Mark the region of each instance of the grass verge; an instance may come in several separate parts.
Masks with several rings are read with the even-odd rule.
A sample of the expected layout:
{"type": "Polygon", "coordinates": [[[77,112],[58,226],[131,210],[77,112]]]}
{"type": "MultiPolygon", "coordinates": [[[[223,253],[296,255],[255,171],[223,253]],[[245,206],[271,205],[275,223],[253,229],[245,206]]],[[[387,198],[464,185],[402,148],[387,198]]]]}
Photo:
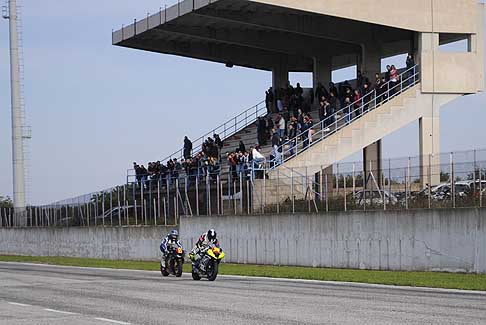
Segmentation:
{"type": "MultiPolygon", "coordinates": [[[[350,282],[404,286],[441,288],[469,290],[479,290],[486,291],[486,275],[430,272],[413,272],[379,271],[341,269],[298,267],[252,265],[230,264],[222,264],[220,268],[220,274],[298,279],[323,280],[327,281],[350,282]]],[[[91,267],[125,269],[144,270],[159,271],[159,265],[157,261],[130,261],[63,257],[40,257],[0,255],[0,261],[35,263],[70,266],[91,267]]],[[[190,272],[190,264],[184,264],[184,272],[190,272]]]]}

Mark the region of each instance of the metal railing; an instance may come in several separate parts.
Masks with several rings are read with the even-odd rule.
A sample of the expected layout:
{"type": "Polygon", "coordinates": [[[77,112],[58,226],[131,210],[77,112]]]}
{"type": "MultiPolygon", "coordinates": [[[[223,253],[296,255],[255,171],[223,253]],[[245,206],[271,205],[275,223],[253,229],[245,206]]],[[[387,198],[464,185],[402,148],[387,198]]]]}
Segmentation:
{"type": "Polygon", "coordinates": [[[274,152],[276,157],[268,162],[266,169],[271,170],[276,168],[316,144],[349,125],[356,120],[389,101],[420,82],[419,69],[417,65],[400,73],[396,86],[391,80],[381,86],[385,90],[378,93],[376,88],[362,96],[359,100],[353,102],[335,112],[318,123],[300,133],[295,137],[286,141],[277,148],[274,152]]]}
{"type": "MultiPolygon", "coordinates": [[[[267,109],[264,101],[262,101],[257,104],[249,108],[215,128],[192,141],[193,148],[192,149],[191,156],[202,151],[202,146],[204,142],[208,137],[212,137],[213,135],[218,134],[223,142],[232,136],[241,131],[250,125],[256,122],[259,117],[263,117],[267,115],[267,109]]],[[[179,161],[183,160],[184,156],[184,149],[182,148],[161,160],[161,163],[165,163],[169,160],[176,158],[179,161]]],[[[135,176],[134,169],[127,169],[127,180],[135,176]]]]}

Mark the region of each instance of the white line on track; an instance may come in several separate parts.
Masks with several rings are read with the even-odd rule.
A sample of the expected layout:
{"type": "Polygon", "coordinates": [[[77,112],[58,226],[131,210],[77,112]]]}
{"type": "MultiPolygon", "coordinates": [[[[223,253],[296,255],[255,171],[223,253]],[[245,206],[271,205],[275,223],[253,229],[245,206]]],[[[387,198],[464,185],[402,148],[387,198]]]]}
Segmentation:
{"type": "Polygon", "coordinates": [[[9,304],[17,306],[27,307],[31,306],[31,305],[19,303],[13,302],[6,302],[9,304]]]}
{"type": "Polygon", "coordinates": [[[77,313],[70,312],[58,310],[46,308],[43,310],[47,311],[61,314],[72,315],[76,315],[77,313]]]}
{"type": "Polygon", "coordinates": [[[97,320],[118,324],[130,325],[130,323],[120,321],[104,318],[94,318],[97,320]]]}

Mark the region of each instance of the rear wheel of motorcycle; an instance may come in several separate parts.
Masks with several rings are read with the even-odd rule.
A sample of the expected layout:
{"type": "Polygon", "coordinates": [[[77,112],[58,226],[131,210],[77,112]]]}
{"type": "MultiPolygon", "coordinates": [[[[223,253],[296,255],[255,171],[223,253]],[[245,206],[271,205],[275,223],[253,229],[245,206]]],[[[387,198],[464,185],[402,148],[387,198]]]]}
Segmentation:
{"type": "Polygon", "coordinates": [[[216,278],[218,274],[218,266],[219,266],[217,261],[212,261],[212,265],[208,273],[208,280],[210,281],[214,281],[216,278]]]}
{"type": "Polygon", "coordinates": [[[162,276],[166,277],[166,276],[170,275],[169,274],[163,266],[161,264],[160,269],[162,276]]]}
{"type": "Polygon", "coordinates": [[[176,267],[177,267],[176,272],[176,277],[181,277],[183,272],[183,265],[182,261],[178,261],[176,267]]]}

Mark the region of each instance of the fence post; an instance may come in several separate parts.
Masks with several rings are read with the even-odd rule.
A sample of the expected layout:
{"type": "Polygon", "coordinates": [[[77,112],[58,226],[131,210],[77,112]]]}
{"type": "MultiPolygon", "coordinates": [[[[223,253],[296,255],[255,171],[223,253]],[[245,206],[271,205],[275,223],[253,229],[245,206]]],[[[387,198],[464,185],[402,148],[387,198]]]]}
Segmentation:
{"type": "Polygon", "coordinates": [[[105,194],[103,190],[102,195],[102,223],[104,227],[105,225],[105,194]]]}
{"type": "Polygon", "coordinates": [[[244,174],[242,170],[240,173],[239,183],[240,193],[240,213],[243,214],[243,176],[244,174]]]}
{"type": "Polygon", "coordinates": [[[408,160],[406,172],[405,170],[405,202],[406,208],[408,211],[408,180],[409,170],[410,160],[408,160]]]}
{"type": "Polygon", "coordinates": [[[220,207],[221,203],[220,183],[220,176],[219,173],[216,177],[216,185],[217,203],[217,214],[221,215],[221,211],[220,207]]]}
{"type": "MultiPolygon", "coordinates": [[[[250,215],[250,182],[247,178],[246,184],[247,192],[247,214],[250,215]]],[[[251,195],[253,195],[252,193],[251,191],[251,195]]]]}
{"type": "Polygon", "coordinates": [[[237,210],[236,193],[236,179],[233,183],[233,194],[234,208],[234,212],[236,216],[237,214],[237,210]]]}
{"type": "Polygon", "coordinates": [[[113,188],[111,188],[110,191],[110,226],[113,226],[113,188]]]}
{"type": "Polygon", "coordinates": [[[210,183],[209,172],[207,172],[206,177],[206,182],[207,200],[207,209],[208,213],[207,215],[211,216],[211,192],[210,183]]]}
{"type": "Polygon", "coordinates": [[[292,167],[291,169],[291,191],[292,207],[292,212],[294,215],[295,211],[295,205],[294,188],[294,179],[293,175],[294,171],[292,167]]]}
{"type": "MultiPolygon", "coordinates": [[[[384,211],[386,211],[386,199],[385,192],[386,186],[385,177],[384,173],[381,173],[381,182],[382,186],[383,198],[384,211]]],[[[391,192],[389,192],[390,197],[391,199],[391,192]]]]}
{"type": "MultiPolygon", "coordinates": [[[[432,171],[431,160],[431,154],[429,154],[428,161],[428,208],[431,209],[431,189],[432,183],[431,185],[432,178],[432,174],[431,176],[432,171]]],[[[440,166],[439,169],[440,171],[440,166]]]]}
{"type": "Polygon", "coordinates": [[[279,203],[280,201],[280,197],[279,192],[280,194],[279,185],[280,181],[279,180],[279,169],[277,169],[277,174],[276,179],[277,177],[276,192],[276,202],[277,200],[276,211],[278,215],[280,212],[280,208],[279,203]]]}
{"type": "Polygon", "coordinates": [[[482,169],[480,164],[479,169],[479,207],[482,208],[482,199],[483,195],[482,190],[482,169]]]}
{"type": "Polygon", "coordinates": [[[346,191],[347,187],[346,180],[346,174],[344,174],[344,187],[343,185],[344,191],[344,210],[346,213],[347,209],[347,202],[346,191]]]}
{"type": "Polygon", "coordinates": [[[456,206],[455,191],[455,182],[454,177],[455,179],[454,172],[454,167],[453,154],[451,151],[450,156],[450,180],[452,196],[452,200],[453,208],[457,207],[456,206]]]}
{"type": "MultiPolygon", "coordinates": [[[[221,215],[224,215],[224,194],[222,181],[220,176],[219,183],[220,182],[219,186],[220,192],[220,197],[218,198],[220,201],[221,211],[221,215]]],[[[219,176],[221,175],[217,175],[219,176]]]]}
{"type": "Polygon", "coordinates": [[[167,226],[167,212],[166,197],[164,197],[163,200],[164,216],[164,225],[167,226]]]}
{"type": "MultiPolygon", "coordinates": [[[[196,194],[196,215],[199,216],[199,184],[199,178],[200,177],[196,176],[195,188],[196,194]]],[[[165,206],[165,198],[164,200],[164,204],[165,206]]],[[[164,206],[164,211],[165,211],[165,207],[164,206]]]]}
{"type": "Polygon", "coordinates": [[[326,189],[325,196],[326,212],[329,212],[329,203],[328,199],[329,195],[328,182],[328,175],[326,172],[325,177],[325,191],[326,189]]]}
{"type": "Polygon", "coordinates": [[[266,213],[265,212],[266,200],[266,180],[265,171],[263,171],[263,189],[262,193],[263,197],[262,202],[262,214],[266,213]]]}
{"type": "MultiPolygon", "coordinates": [[[[156,219],[161,219],[161,208],[160,191],[160,177],[157,181],[157,215],[156,219]]],[[[187,182],[187,175],[186,177],[186,184],[187,182]]]]}
{"type": "Polygon", "coordinates": [[[137,205],[137,201],[135,198],[134,202],[135,216],[135,225],[138,225],[138,210],[137,205]]]}

